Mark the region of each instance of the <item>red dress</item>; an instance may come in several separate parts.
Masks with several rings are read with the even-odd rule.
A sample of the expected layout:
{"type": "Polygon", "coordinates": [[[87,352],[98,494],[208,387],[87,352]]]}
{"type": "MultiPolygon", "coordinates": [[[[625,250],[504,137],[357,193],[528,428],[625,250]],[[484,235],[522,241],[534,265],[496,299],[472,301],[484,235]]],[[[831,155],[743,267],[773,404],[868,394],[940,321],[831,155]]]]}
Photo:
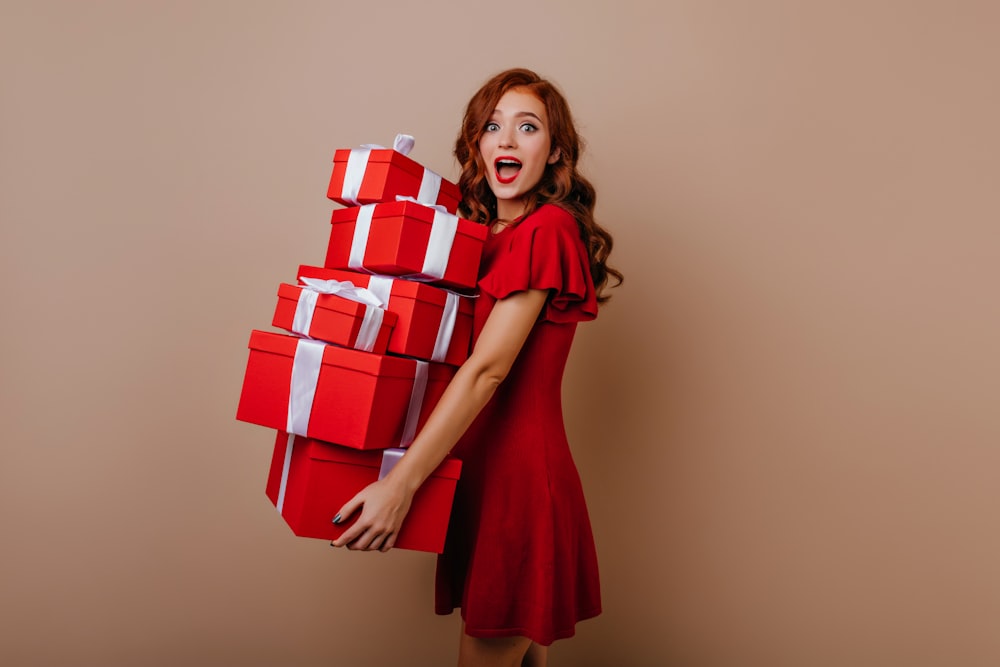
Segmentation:
{"type": "Polygon", "coordinates": [[[575,622],[598,615],[601,609],[596,553],[582,488],[566,437],[561,406],[561,381],[577,322],[596,318],[597,303],[586,251],[573,216],[555,205],[545,205],[516,224],[486,239],[474,320],[474,341],[497,300],[530,288],[550,290],[549,298],[508,375],[451,453],[463,460],[445,551],[438,559],[436,582],[436,613],[447,614],[461,606],[466,634],[477,637],[527,636],[543,646],[574,634],[575,622]]]}

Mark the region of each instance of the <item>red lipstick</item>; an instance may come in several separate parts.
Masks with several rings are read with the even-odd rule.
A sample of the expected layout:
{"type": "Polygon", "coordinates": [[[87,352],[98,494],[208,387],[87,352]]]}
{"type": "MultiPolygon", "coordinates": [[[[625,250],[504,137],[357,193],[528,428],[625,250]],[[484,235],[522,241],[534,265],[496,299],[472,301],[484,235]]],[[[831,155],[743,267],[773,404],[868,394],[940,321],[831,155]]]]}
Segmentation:
{"type": "Polygon", "coordinates": [[[508,184],[514,181],[518,175],[522,166],[521,161],[511,156],[500,156],[494,160],[495,175],[498,182],[502,184],[508,184]],[[502,170],[506,175],[501,174],[502,170]]]}

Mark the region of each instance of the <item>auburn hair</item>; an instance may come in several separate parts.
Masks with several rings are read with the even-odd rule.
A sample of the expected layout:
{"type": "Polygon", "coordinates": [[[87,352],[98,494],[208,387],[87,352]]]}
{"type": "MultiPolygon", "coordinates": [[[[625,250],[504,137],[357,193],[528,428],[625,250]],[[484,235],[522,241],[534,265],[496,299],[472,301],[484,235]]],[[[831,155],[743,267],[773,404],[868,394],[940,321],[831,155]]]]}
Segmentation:
{"type": "Polygon", "coordinates": [[[484,224],[491,224],[497,218],[497,201],[487,181],[487,168],[479,149],[479,141],[501,97],[512,89],[531,93],[544,104],[548,118],[552,150],[559,149],[558,161],[548,164],[538,184],[525,197],[525,216],[547,203],[559,205],[573,215],[578,222],[581,237],[588,251],[591,273],[599,303],[611,297],[602,294],[610,276],[617,280],[612,287],[622,284],[623,274],[606,263],[613,246],[612,236],[594,218],[596,195],[594,186],[579,173],[577,166],[583,143],[577,132],[567,101],[555,85],[528,69],[514,68],[497,74],[484,84],[468,103],[454,153],[461,167],[459,184],[463,197],[458,211],[464,218],[484,224]]]}

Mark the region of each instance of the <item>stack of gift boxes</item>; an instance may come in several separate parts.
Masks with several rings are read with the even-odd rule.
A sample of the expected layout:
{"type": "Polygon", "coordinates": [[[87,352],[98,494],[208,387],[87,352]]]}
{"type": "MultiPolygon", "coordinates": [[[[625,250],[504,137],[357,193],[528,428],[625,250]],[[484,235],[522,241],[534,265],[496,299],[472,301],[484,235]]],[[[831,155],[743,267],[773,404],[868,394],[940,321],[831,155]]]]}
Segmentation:
{"type": "MultiPolygon", "coordinates": [[[[385,475],[413,440],[459,366],[468,357],[472,331],[472,293],[475,286],[487,228],[455,216],[461,196],[458,187],[408,157],[413,139],[399,134],[392,149],[376,147],[336,151],[328,197],[346,207],[332,212],[330,238],[323,267],[300,265],[296,284],[280,284],[272,325],[291,334],[253,330],[249,340],[250,351],[236,419],[278,429],[266,493],[296,535],[333,540],[342,534],[356,517],[336,525],[331,522],[340,507],[365,486],[385,475]]],[[[396,547],[441,552],[461,462],[448,456],[419,490],[397,538],[396,547]]]]}

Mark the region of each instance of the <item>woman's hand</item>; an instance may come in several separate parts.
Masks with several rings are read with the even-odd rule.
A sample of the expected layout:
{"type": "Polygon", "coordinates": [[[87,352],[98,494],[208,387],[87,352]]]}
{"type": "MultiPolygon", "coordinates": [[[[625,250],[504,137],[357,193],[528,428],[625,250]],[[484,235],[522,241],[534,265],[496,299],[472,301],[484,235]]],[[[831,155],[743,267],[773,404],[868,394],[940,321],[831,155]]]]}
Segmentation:
{"type": "Polygon", "coordinates": [[[408,492],[400,485],[392,481],[391,476],[372,483],[363,489],[342,507],[334,519],[334,523],[340,523],[350,518],[357,510],[362,510],[358,520],[330,545],[337,547],[347,546],[350,550],[378,550],[386,553],[394,545],[401,525],[410,507],[413,494],[408,492]]]}

